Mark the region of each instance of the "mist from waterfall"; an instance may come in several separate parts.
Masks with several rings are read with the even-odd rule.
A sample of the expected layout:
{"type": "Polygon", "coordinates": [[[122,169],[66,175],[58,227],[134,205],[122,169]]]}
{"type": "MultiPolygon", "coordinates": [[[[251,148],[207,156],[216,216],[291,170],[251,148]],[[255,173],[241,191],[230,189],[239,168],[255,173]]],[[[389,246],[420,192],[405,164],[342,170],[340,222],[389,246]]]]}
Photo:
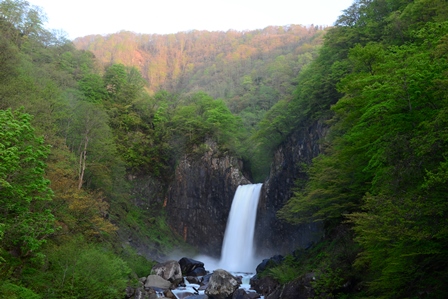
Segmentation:
{"type": "Polygon", "coordinates": [[[227,225],[223,242],[221,257],[219,264],[221,268],[234,272],[254,272],[256,266],[259,262],[254,255],[255,253],[253,244],[256,218],[257,214],[257,210],[262,184],[258,184],[240,185],[236,190],[227,222],[227,225]]]}

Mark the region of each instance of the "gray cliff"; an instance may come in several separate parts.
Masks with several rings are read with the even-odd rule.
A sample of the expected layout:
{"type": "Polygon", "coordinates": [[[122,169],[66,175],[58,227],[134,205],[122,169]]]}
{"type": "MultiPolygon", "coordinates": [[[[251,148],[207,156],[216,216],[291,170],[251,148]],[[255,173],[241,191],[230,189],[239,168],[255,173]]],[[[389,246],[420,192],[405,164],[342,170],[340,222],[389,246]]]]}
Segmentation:
{"type": "Polygon", "coordinates": [[[292,225],[276,217],[277,212],[288,200],[293,194],[293,190],[297,179],[306,179],[306,174],[304,173],[303,164],[308,164],[322,151],[322,142],[327,132],[326,127],[320,122],[316,122],[295,132],[276,150],[271,167],[270,174],[264,183],[263,189],[258,208],[255,238],[255,242],[259,254],[263,255],[276,254],[284,254],[289,253],[298,248],[306,248],[314,242],[320,239],[322,235],[322,229],[320,223],[314,223],[302,225],[292,225]]]}
{"type": "Polygon", "coordinates": [[[217,257],[220,255],[228,214],[231,206],[233,197],[238,185],[249,184],[249,180],[245,178],[241,171],[242,167],[242,162],[236,158],[228,155],[220,154],[215,143],[208,141],[206,151],[201,155],[191,155],[184,157],[176,168],[175,177],[169,188],[167,196],[166,207],[168,222],[171,227],[177,234],[181,235],[186,242],[195,247],[202,253],[217,257]]]}

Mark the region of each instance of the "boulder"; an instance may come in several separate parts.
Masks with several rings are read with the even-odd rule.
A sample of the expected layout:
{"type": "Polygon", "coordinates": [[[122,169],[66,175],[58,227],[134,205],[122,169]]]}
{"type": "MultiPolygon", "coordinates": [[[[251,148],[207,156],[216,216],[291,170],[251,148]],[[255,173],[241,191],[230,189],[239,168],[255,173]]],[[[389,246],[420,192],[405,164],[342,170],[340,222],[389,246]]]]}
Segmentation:
{"type": "Polygon", "coordinates": [[[258,299],[262,297],[258,294],[259,293],[254,292],[249,292],[247,293],[250,299],[258,299]]]}
{"type": "MultiPolygon", "coordinates": [[[[266,277],[259,279],[251,280],[251,284],[252,288],[256,290],[259,294],[263,295],[267,299],[306,299],[315,297],[315,292],[313,288],[312,283],[315,279],[314,273],[309,273],[282,286],[271,277],[266,277]]],[[[320,294],[318,298],[331,298],[332,295],[320,294]]]]}
{"type": "Polygon", "coordinates": [[[232,298],[233,299],[251,299],[251,298],[246,292],[244,289],[238,289],[233,293],[232,298]]]}
{"type": "Polygon", "coordinates": [[[210,297],[214,299],[226,299],[231,296],[238,288],[240,284],[237,279],[237,278],[228,272],[222,269],[216,269],[212,274],[209,281],[206,289],[205,290],[205,294],[210,297]]]}
{"type": "Polygon", "coordinates": [[[205,290],[207,287],[210,279],[212,275],[212,273],[210,273],[203,276],[200,286],[199,290],[205,290]]]}
{"type": "Polygon", "coordinates": [[[176,295],[174,295],[174,293],[169,289],[165,290],[164,289],[163,293],[165,297],[166,298],[173,299],[177,299],[176,295]]]}
{"type": "MultiPolygon", "coordinates": [[[[281,295],[281,299],[306,299],[315,297],[315,292],[312,286],[312,282],[314,279],[314,273],[309,273],[304,276],[290,282],[286,284],[283,288],[281,295]]],[[[332,298],[332,296],[327,296],[324,294],[320,294],[319,298],[332,298]]]]}
{"type": "Polygon", "coordinates": [[[191,295],[189,296],[182,299],[208,299],[210,298],[206,295],[191,295]]]}
{"type": "Polygon", "coordinates": [[[172,283],[172,287],[177,287],[183,280],[182,272],[181,269],[180,264],[176,261],[172,260],[166,262],[155,265],[152,269],[150,274],[153,275],[157,275],[168,281],[172,283]]]}
{"type": "Polygon", "coordinates": [[[130,297],[136,299],[159,299],[158,296],[154,290],[150,288],[146,289],[141,288],[137,288],[135,291],[134,297],[130,297]]]}
{"type": "MultiPolygon", "coordinates": [[[[182,271],[182,273],[186,274],[194,270],[199,267],[204,268],[204,263],[190,258],[184,257],[179,260],[179,263],[182,271]]],[[[193,276],[195,275],[190,275],[193,276]]]]}
{"type": "Polygon", "coordinates": [[[257,274],[264,271],[265,270],[277,266],[283,262],[284,258],[282,255],[275,255],[268,259],[265,259],[257,266],[256,271],[257,274]]]}
{"type": "Polygon", "coordinates": [[[145,277],[141,277],[140,279],[139,277],[139,282],[141,286],[144,286],[145,283],[147,278],[145,277]]]}
{"type": "Polygon", "coordinates": [[[125,291],[125,298],[133,298],[133,297],[135,293],[135,289],[133,287],[129,286],[128,286],[125,291]]]}
{"type": "Polygon", "coordinates": [[[198,267],[193,270],[188,272],[187,273],[188,276],[196,276],[194,277],[203,276],[207,274],[207,273],[205,269],[206,268],[200,267],[198,267]]]}
{"type": "Polygon", "coordinates": [[[185,279],[191,284],[195,284],[200,285],[202,280],[202,279],[199,278],[195,276],[186,276],[185,279]]]}
{"type": "Polygon", "coordinates": [[[265,297],[273,292],[280,286],[279,282],[277,281],[273,278],[269,276],[264,277],[260,278],[256,275],[250,279],[250,282],[251,288],[261,295],[265,296],[265,297]]]}
{"type": "Polygon", "coordinates": [[[149,275],[146,280],[144,285],[145,289],[156,288],[165,289],[169,289],[172,285],[173,284],[169,281],[158,275],[149,275]]]}

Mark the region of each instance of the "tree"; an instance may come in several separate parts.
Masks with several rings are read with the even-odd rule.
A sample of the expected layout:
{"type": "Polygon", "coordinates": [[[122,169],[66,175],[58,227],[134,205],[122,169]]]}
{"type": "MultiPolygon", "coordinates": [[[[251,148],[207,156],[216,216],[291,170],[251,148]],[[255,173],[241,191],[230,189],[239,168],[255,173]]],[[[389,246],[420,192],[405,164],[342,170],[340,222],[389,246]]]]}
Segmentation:
{"type": "MultiPolygon", "coordinates": [[[[53,193],[49,186],[49,181],[44,178],[45,166],[44,162],[49,152],[48,146],[44,145],[43,139],[35,136],[34,131],[30,123],[32,116],[18,111],[13,112],[9,109],[0,111],[0,222],[4,232],[0,254],[6,258],[16,257],[21,261],[16,267],[18,274],[26,261],[39,254],[39,250],[46,240],[54,231],[54,217],[44,202],[51,201],[53,193]]],[[[5,275],[11,274],[6,271],[1,274],[5,275]]]]}
{"type": "Polygon", "coordinates": [[[108,95],[105,85],[101,76],[97,74],[90,73],[85,75],[78,83],[79,90],[83,93],[86,101],[99,104],[100,103],[107,99],[108,95]]]}
{"type": "Polygon", "coordinates": [[[14,42],[18,46],[20,47],[24,38],[36,38],[44,31],[43,26],[43,22],[45,19],[44,15],[38,7],[30,7],[30,5],[27,1],[19,0],[4,0],[0,2],[0,16],[1,24],[10,28],[2,28],[7,38],[14,42]]]}
{"type": "Polygon", "coordinates": [[[78,156],[78,190],[86,183],[85,176],[88,171],[95,173],[100,177],[107,177],[110,173],[108,162],[110,162],[115,153],[115,146],[108,122],[109,118],[105,111],[100,106],[84,101],[74,102],[74,113],[72,114],[68,130],[68,145],[78,156]]]}
{"type": "Polygon", "coordinates": [[[45,266],[45,272],[36,275],[42,277],[46,281],[52,281],[51,285],[42,285],[40,293],[44,295],[44,298],[71,298],[75,299],[88,298],[109,298],[116,299],[123,298],[129,277],[131,271],[124,261],[120,258],[104,248],[98,245],[88,243],[80,236],[74,236],[67,241],[61,244],[54,244],[47,248],[49,264],[45,266]]]}

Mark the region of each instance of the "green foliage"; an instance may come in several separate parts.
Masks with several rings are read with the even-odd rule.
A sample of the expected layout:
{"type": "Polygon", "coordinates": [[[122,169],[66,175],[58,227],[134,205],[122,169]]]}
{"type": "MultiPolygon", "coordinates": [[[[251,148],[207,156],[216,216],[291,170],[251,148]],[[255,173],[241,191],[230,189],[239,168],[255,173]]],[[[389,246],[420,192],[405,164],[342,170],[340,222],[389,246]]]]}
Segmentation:
{"type": "Polygon", "coordinates": [[[142,277],[146,277],[150,272],[153,266],[155,266],[156,262],[147,260],[145,257],[137,253],[135,249],[129,246],[124,246],[123,250],[120,255],[120,256],[126,263],[132,271],[136,276],[138,278],[142,277]]]}
{"type": "Polygon", "coordinates": [[[308,182],[298,182],[294,195],[278,215],[294,224],[319,220],[325,223],[327,239],[300,256],[291,257],[269,272],[283,283],[307,273],[315,273],[315,292],[336,295],[348,282],[366,285],[362,295],[392,298],[426,297],[443,298],[447,291],[447,235],[448,125],[447,96],[448,10],[445,0],[356,0],[324,36],[324,45],[319,47],[323,31],[300,26],[274,27],[242,34],[230,31],[213,33],[197,31],[167,36],[140,36],[141,45],[130,32],[94,38],[104,44],[103,51],[79,38],[78,44],[94,49],[96,56],[108,62],[102,76],[90,52],[76,50],[72,44],[43,30],[41,12],[24,1],[0,1],[0,109],[0,182],[1,294],[13,298],[40,296],[47,298],[121,297],[131,268],[139,275],[146,275],[145,268],[151,265],[130,248],[112,250],[117,225],[120,233],[146,238],[152,251],[165,251],[181,245],[166,224],[166,216],[157,212],[158,204],[143,212],[130,201],[130,190],[124,179],[125,174],[143,174],[159,182],[162,196],[178,159],[186,154],[203,154],[209,141],[216,141],[221,152],[237,153],[248,162],[256,180],[263,181],[276,148],[292,133],[316,121],[326,122],[330,129],[324,150],[308,168],[308,182]],[[124,54],[128,50],[141,55],[141,69],[133,68],[124,54]],[[49,149],[37,135],[43,135],[53,152],[48,156],[49,149]],[[163,88],[184,94],[154,92],[163,88]],[[124,40],[113,50],[118,35],[124,40]],[[54,231],[54,220],[61,229],[54,231]]]}
{"type": "Polygon", "coordinates": [[[278,101],[269,111],[265,113],[263,118],[257,125],[257,129],[247,141],[243,143],[245,159],[250,163],[250,168],[255,181],[262,182],[268,174],[271,160],[275,150],[281,142],[285,140],[286,136],[292,131],[292,115],[284,112],[288,110],[290,104],[286,101],[278,101]]]}
{"type": "Polygon", "coordinates": [[[339,298],[344,288],[348,285],[357,284],[363,272],[354,268],[352,264],[356,257],[360,253],[359,247],[352,239],[353,236],[348,225],[341,225],[329,231],[327,237],[320,242],[307,249],[298,249],[291,254],[287,255],[281,264],[272,268],[269,268],[262,273],[261,276],[269,275],[281,283],[285,284],[299,278],[309,282],[317,296],[327,294],[339,298]]]}
{"type": "Polygon", "coordinates": [[[0,3],[0,19],[3,26],[2,30],[5,34],[5,36],[17,45],[20,46],[23,41],[28,38],[35,38],[44,32],[43,27],[43,16],[41,11],[36,7],[32,7],[27,1],[17,0],[2,0],[0,3]]]}
{"type": "Polygon", "coordinates": [[[53,193],[49,186],[49,181],[44,178],[45,165],[44,161],[48,153],[48,147],[43,143],[43,139],[35,136],[34,131],[30,123],[31,116],[19,111],[13,112],[9,109],[0,111],[0,205],[2,229],[2,239],[1,254],[5,255],[7,251],[13,253],[23,261],[38,253],[41,246],[45,243],[48,236],[54,232],[54,218],[51,212],[46,206],[44,202],[51,200],[53,193]]]}
{"type": "Polygon", "coordinates": [[[38,295],[31,290],[24,287],[7,281],[2,281],[4,282],[0,282],[0,297],[2,298],[15,299],[41,299],[42,297],[38,295]]]}
{"type": "Polygon", "coordinates": [[[299,268],[300,268],[298,260],[292,255],[287,255],[284,260],[281,264],[275,267],[267,269],[266,273],[261,275],[263,276],[266,275],[271,276],[275,279],[281,284],[285,284],[293,280],[298,276],[299,272],[299,268]]]}
{"type": "MultiPolygon", "coordinates": [[[[0,281],[0,297],[15,298],[121,298],[129,278],[130,268],[118,255],[122,253],[116,227],[127,227],[127,223],[115,216],[121,212],[119,206],[122,202],[132,205],[129,201],[130,190],[125,178],[125,165],[120,151],[122,132],[128,133],[138,140],[140,127],[150,128],[154,105],[144,93],[142,77],[135,69],[124,68],[124,81],[115,81],[114,74],[120,75],[121,67],[112,67],[107,76],[101,76],[93,55],[89,52],[76,50],[72,44],[40,28],[40,11],[24,1],[0,1],[0,151],[0,281]],[[108,92],[106,83],[117,83],[117,92],[108,92]]],[[[153,242],[147,238],[145,242],[155,244],[153,250],[160,252],[159,244],[170,247],[169,231],[163,217],[145,230],[143,238],[149,236],[161,239],[153,242]]],[[[135,272],[144,273],[143,267],[150,267],[151,263],[131,250],[124,254],[135,272]]],[[[157,159],[160,155],[156,152],[144,159],[157,159]]],[[[135,208],[136,217],[143,219],[142,211],[135,208]]],[[[152,137],[161,136],[166,127],[152,137]]],[[[168,142],[164,139],[165,150],[168,142]]]]}
{"type": "MultiPolygon", "coordinates": [[[[279,213],[281,217],[296,224],[316,220],[326,221],[327,233],[348,219],[353,227],[356,242],[363,248],[355,262],[349,261],[363,273],[363,278],[368,285],[367,294],[383,298],[407,298],[419,294],[433,298],[443,298],[447,291],[445,284],[447,268],[446,260],[447,254],[446,215],[446,161],[448,141],[446,131],[446,77],[448,66],[446,56],[448,27],[445,3],[438,1],[379,1],[356,1],[337,22],[338,26],[328,34],[320,56],[308,69],[314,68],[321,63],[327,68],[330,80],[318,82],[312,80],[299,82],[296,107],[303,107],[309,117],[334,114],[330,122],[329,145],[322,154],[314,160],[308,171],[310,180],[299,188],[291,199],[279,213]],[[314,90],[320,94],[320,98],[306,96],[301,92],[314,90]],[[305,89],[301,84],[311,84],[305,89]],[[343,97],[338,98],[335,90],[343,97]]],[[[332,267],[321,272],[322,279],[315,282],[327,292],[337,288],[340,274],[332,267]]]]}
{"type": "Polygon", "coordinates": [[[97,74],[86,74],[79,82],[79,88],[85,97],[86,101],[94,103],[100,103],[106,99],[107,99],[107,91],[101,76],[97,74]]]}
{"type": "Polygon", "coordinates": [[[43,285],[35,287],[47,298],[100,298],[104,297],[113,298],[122,298],[128,281],[128,277],[130,270],[124,261],[107,249],[100,246],[86,243],[82,238],[74,236],[71,240],[60,245],[55,244],[51,244],[46,250],[48,261],[45,271],[40,275],[44,275],[44,280],[37,279],[42,282],[49,281],[53,281],[50,286],[43,285]]]}
{"type": "MultiPolygon", "coordinates": [[[[233,115],[222,100],[216,100],[204,93],[197,93],[185,99],[183,104],[179,105],[175,110],[172,119],[172,129],[175,133],[176,140],[183,139],[184,143],[180,145],[186,148],[187,152],[191,152],[196,145],[200,145],[209,139],[217,141],[220,146],[223,150],[235,150],[238,141],[235,137],[239,123],[239,119],[233,115]]],[[[176,150],[182,152],[182,148],[176,150]]]]}

